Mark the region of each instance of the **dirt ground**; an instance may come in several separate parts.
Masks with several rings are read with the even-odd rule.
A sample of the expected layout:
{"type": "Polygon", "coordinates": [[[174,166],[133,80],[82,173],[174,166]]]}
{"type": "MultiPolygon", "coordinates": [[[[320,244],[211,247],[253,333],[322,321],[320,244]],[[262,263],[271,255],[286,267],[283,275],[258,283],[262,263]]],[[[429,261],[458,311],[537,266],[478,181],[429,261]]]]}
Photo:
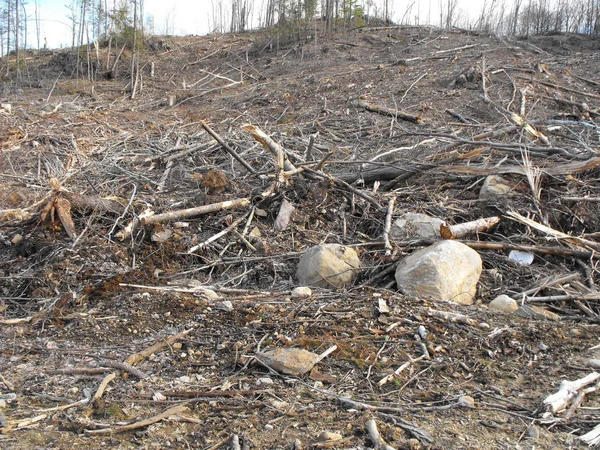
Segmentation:
{"type": "Polygon", "coordinates": [[[2,98],[12,109],[0,113],[0,443],[2,449],[146,448],[226,449],[390,448],[374,442],[366,424],[373,418],[384,441],[396,449],[553,449],[588,448],[577,438],[600,424],[600,398],[593,388],[573,409],[547,414],[542,400],[558,391],[561,380],[576,380],[594,372],[589,359],[600,359],[597,251],[600,246],[598,165],[600,40],[574,35],[534,36],[527,40],[510,40],[458,30],[450,32],[421,27],[394,27],[305,36],[300,43],[283,44],[264,32],[235,35],[153,38],[141,61],[143,80],[131,100],[126,50],[115,70],[106,70],[107,48],[100,49],[99,79],[77,78],[77,58],[66,51],[28,56],[20,82],[4,80],[2,98]],[[407,297],[396,290],[392,269],[398,261],[428,243],[394,241],[386,254],[383,237],[388,203],[395,198],[394,218],[406,212],[422,212],[454,224],[500,215],[497,227],[465,239],[482,255],[484,268],[474,306],[407,297]],[[320,243],[342,243],[358,250],[362,266],[352,287],[342,290],[315,289],[309,298],[291,298],[297,262],[305,249],[320,243]],[[252,362],[255,352],[271,348],[300,348],[320,353],[335,345],[337,349],[303,376],[284,375],[252,362]],[[314,172],[294,173],[275,183],[275,159],[242,125],[256,125],[285,150],[291,163],[314,172]],[[545,308],[556,320],[542,320],[492,312],[486,305],[500,293],[545,308]],[[236,206],[145,225],[138,218],[244,198],[236,206]],[[486,175],[501,174],[514,186],[509,195],[480,200],[478,194],[486,175]],[[279,231],[272,226],[284,198],[297,208],[290,227],[279,231]],[[510,248],[527,248],[536,255],[531,265],[520,265],[508,257],[510,248]],[[252,174],[209,135],[202,120],[252,168],[252,174]],[[515,212],[546,228],[510,218],[515,212]],[[405,117],[387,115],[386,110],[405,112],[405,117]]]}

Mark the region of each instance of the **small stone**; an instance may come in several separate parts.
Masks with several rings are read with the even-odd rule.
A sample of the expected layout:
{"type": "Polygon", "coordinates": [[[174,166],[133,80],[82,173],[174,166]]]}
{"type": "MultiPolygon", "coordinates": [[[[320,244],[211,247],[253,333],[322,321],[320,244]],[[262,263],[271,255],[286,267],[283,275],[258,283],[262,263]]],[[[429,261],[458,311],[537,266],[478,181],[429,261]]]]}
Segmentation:
{"type": "Polygon", "coordinates": [[[549,346],[544,344],[545,343],[539,343],[538,348],[542,351],[544,352],[549,350],[550,348],[549,346]]]}
{"type": "Polygon", "coordinates": [[[249,236],[254,239],[258,239],[263,236],[259,228],[255,226],[251,231],[250,230],[249,236]]]}
{"type": "Polygon", "coordinates": [[[193,290],[197,291],[200,294],[213,300],[220,299],[221,297],[214,290],[202,287],[198,287],[193,290]]]}
{"type": "Polygon", "coordinates": [[[531,426],[527,431],[527,433],[526,434],[528,439],[534,439],[532,440],[538,439],[540,435],[539,430],[536,426],[531,426]]]}
{"type": "Polygon", "coordinates": [[[589,366],[596,369],[600,369],[600,359],[591,359],[589,360],[588,361],[588,366],[589,366]]]}
{"type": "Polygon", "coordinates": [[[478,325],[479,328],[485,330],[490,329],[490,324],[489,324],[485,322],[480,322],[478,325]]]}
{"type": "Polygon", "coordinates": [[[262,209],[258,208],[255,209],[255,214],[260,217],[266,217],[268,216],[268,212],[262,209]]]}
{"type": "Polygon", "coordinates": [[[287,403],[287,402],[274,399],[271,399],[269,402],[274,408],[282,410],[287,410],[289,407],[289,403],[287,403]]]}
{"type": "Polygon", "coordinates": [[[261,377],[263,378],[259,378],[256,383],[258,385],[271,385],[275,382],[270,378],[266,377],[261,377]]]}
{"type": "Polygon", "coordinates": [[[303,349],[291,348],[277,348],[263,352],[257,352],[255,356],[261,363],[279,372],[290,375],[299,376],[311,370],[314,365],[321,359],[319,355],[303,349]]]}
{"type": "Polygon", "coordinates": [[[17,234],[11,239],[11,243],[14,245],[16,245],[23,241],[23,236],[19,234],[17,234]]]}
{"type": "Polygon", "coordinates": [[[458,406],[463,407],[474,408],[475,406],[475,400],[470,396],[464,395],[458,398],[458,406]]]}
{"type": "Polygon", "coordinates": [[[164,229],[166,230],[159,231],[152,234],[151,239],[153,242],[162,243],[166,242],[168,240],[172,237],[173,233],[173,231],[169,229],[164,229]]]}
{"type": "Polygon", "coordinates": [[[318,286],[325,288],[340,288],[344,287],[352,282],[360,266],[360,261],[355,250],[340,244],[321,244],[313,247],[305,251],[297,267],[297,277],[302,285],[318,286]]]}
{"type": "Polygon", "coordinates": [[[498,296],[493,300],[489,304],[489,309],[493,311],[505,313],[513,313],[519,309],[518,303],[513,299],[507,295],[503,294],[498,296]]]}
{"type": "Polygon", "coordinates": [[[440,239],[440,227],[444,222],[443,220],[420,213],[407,213],[397,219],[390,230],[390,235],[395,239],[401,240],[416,239],[440,239]]]}
{"type": "Polygon", "coordinates": [[[330,441],[337,441],[343,439],[342,435],[337,433],[326,431],[324,431],[318,435],[317,441],[322,443],[330,441]]]}
{"type": "Polygon", "coordinates": [[[489,175],[485,180],[479,194],[479,199],[494,199],[503,196],[507,195],[513,188],[508,180],[500,176],[496,175],[489,175]]]}
{"type": "Polygon", "coordinates": [[[192,381],[190,376],[185,375],[187,376],[182,376],[176,379],[181,383],[190,383],[192,381]]]}
{"type": "Polygon", "coordinates": [[[378,310],[380,314],[386,314],[390,313],[390,309],[386,302],[386,300],[382,298],[379,298],[378,301],[378,310]]]}
{"type": "Polygon", "coordinates": [[[517,315],[528,319],[542,320],[546,320],[559,321],[561,317],[557,314],[539,307],[531,305],[522,305],[516,312],[517,315]]]}
{"type": "Polygon", "coordinates": [[[77,394],[79,392],[79,388],[77,387],[73,387],[69,389],[68,392],[72,394],[77,394]]]}
{"type": "Polygon", "coordinates": [[[172,343],[172,348],[176,350],[178,350],[182,348],[182,343],[178,342],[177,342],[173,344],[172,343]]]}
{"type": "Polygon", "coordinates": [[[304,286],[300,286],[295,288],[294,288],[291,293],[291,297],[294,298],[304,298],[311,297],[312,295],[312,290],[308,287],[304,286]]]}
{"type": "Polygon", "coordinates": [[[165,396],[160,392],[155,392],[152,397],[154,401],[164,401],[166,400],[166,396],[165,396]]]}
{"type": "Polygon", "coordinates": [[[230,312],[234,310],[234,308],[232,302],[228,300],[225,300],[225,301],[215,304],[216,309],[222,310],[228,312],[230,312]]]}
{"type": "Polygon", "coordinates": [[[274,426],[270,424],[266,424],[264,427],[266,431],[267,430],[269,431],[274,429],[274,426]]]}
{"type": "Polygon", "coordinates": [[[411,450],[421,450],[423,447],[418,439],[412,438],[408,440],[409,448],[411,450]]]}

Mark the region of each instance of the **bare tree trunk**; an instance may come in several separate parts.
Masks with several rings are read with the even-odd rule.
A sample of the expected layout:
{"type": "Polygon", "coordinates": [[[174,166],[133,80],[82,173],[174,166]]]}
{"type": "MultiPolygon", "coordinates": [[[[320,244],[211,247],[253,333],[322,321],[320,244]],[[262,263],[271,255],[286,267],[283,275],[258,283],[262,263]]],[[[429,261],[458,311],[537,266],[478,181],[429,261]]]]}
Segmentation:
{"type": "Polygon", "coordinates": [[[37,46],[38,54],[39,56],[40,48],[40,39],[41,31],[40,20],[39,5],[39,1],[35,0],[35,20],[36,32],[37,46]]]}
{"type": "Polygon", "coordinates": [[[133,0],[133,47],[131,61],[130,76],[131,94],[130,98],[134,99],[136,94],[138,78],[137,68],[140,67],[137,65],[138,53],[137,43],[138,25],[138,7],[137,0],[133,0]]]}
{"type": "Polygon", "coordinates": [[[8,76],[10,72],[10,54],[11,24],[12,20],[11,15],[11,0],[7,0],[7,40],[6,61],[7,65],[6,70],[6,75],[8,76]]]}
{"type": "Polygon", "coordinates": [[[19,20],[19,1],[15,0],[15,24],[14,28],[15,32],[15,45],[16,61],[16,65],[17,79],[21,78],[20,77],[20,62],[19,39],[19,29],[20,25],[19,20]]]}

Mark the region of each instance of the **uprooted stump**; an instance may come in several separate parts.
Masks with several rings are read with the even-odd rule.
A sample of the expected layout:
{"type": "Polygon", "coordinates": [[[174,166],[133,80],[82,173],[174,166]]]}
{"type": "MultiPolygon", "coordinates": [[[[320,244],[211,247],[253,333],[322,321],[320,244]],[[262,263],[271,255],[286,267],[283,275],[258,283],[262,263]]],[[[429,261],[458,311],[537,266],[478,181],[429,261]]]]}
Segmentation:
{"type": "Polygon", "coordinates": [[[85,211],[93,211],[99,213],[121,214],[126,207],[126,200],[118,198],[105,198],[74,193],[63,188],[57,179],[53,178],[48,181],[53,191],[39,202],[27,208],[0,211],[0,223],[12,221],[29,221],[38,217],[39,221],[47,224],[53,228],[58,227],[59,222],[72,240],[76,239],[77,235],[72,216],[72,210],[85,211]]]}

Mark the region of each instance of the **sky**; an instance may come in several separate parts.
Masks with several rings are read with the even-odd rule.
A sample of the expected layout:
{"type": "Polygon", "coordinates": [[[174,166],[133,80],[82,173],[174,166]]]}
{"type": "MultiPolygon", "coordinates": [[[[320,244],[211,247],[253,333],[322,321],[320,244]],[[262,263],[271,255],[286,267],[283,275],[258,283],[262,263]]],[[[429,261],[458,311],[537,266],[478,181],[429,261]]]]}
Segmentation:
{"type": "MultiPolygon", "coordinates": [[[[212,6],[220,0],[144,0],[145,16],[153,15],[155,24],[155,32],[163,35],[167,22],[171,33],[183,35],[192,34],[202,35],[210,32],[209,25],[213,23],[212,16],[212,6]]],[[[40,46],[43,47],[45,37],[48,48],[57,48],[70,46],[72,35],[68,9],[65,5],[70,4],[72,0],[37,0],[40,16],[40,46]]],[[[438,24],[439,18],[437,11],[437,6],[440,0],[390,0],[394,20],[400,22],[408,4],[414,3],[411,12],[411,16],[415,16],[419,11],[420,22],[425,24],[430,7],[432,11],[430,15],[433,24],[438,24]]],[[[37,41],[34,18],[35,0],[28,0],[26,5],[27,13],[30,19],[28,23],[28,37],[27,46],[32,47],[37,47],[37,41]]],[[[458,0],[463,5],[462,10],[463,15],[470,14],[472,18],[478,16],[478,10],[484,0],[458,0]]],[[[255,7],[261,8],[265,0],[254,0],[255,7]]],[[[381,4],[384,0],[374,0],[374,4],[381,4]]],[[[231,4],[229,0],[222,0],[225,5],[231,4]]],[[[253,20],[259,19],[257,14],[253,20]]],[[[111,5],[113,0],[108,0],[111,5]]]]}

